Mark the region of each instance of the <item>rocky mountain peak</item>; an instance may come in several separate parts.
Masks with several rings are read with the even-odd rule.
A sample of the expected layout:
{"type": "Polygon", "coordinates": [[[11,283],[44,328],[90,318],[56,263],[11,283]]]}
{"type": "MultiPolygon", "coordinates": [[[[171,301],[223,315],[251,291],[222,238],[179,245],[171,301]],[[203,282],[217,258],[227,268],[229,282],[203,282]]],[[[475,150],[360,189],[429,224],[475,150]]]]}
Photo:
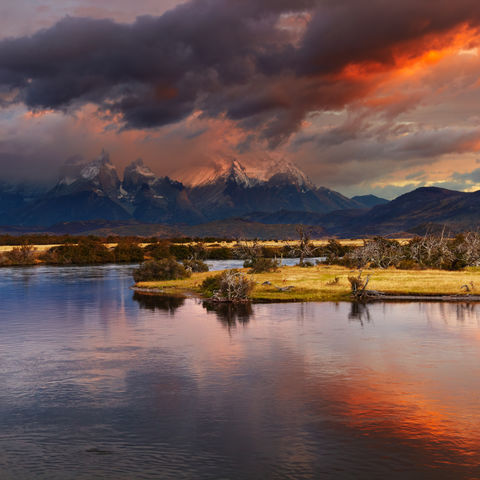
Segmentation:
{"type": "Polygon", "coordinates": [[[288,161],[276,161],[268,170],[268,182],[273,185],[279,185],[292,184],[301,189],[308,190],[314,190],[316,187],[306,174],[295,165],[288,161]]]}
{"type": "Polygon", "coordinates": [[[151,186],[158,181],[158,177],[153,173],[149,167],[145,166],[142,159],[138,158],[126,167],[124,173],[123,185],[123,189],[128,192],[133,192],[138,190],[144,185],[151,186]]]}
{"type": "Polygon", "coordinates": [[[111,162],[108,152],[102,150],[101,154],[93,160],[87,163],[83,163],[76,159],[69,159],[61,170],[62,176],[52,192],[56,195],[61,195],[71,193],[76,191],[93,190],[99,194],[113,197],[117,197],[120,185],[120,181],[115,167],[111,162]]]}
{"type": "Polygon", "coordinates": [[[228,170],[226,175],[224,174],[223,176],[227,181],[232,182],[240,186],[246,187],[250,187],[255,183],[253,179],[248,176],[245,168],[237,159],[233,159],[228,170]]]}

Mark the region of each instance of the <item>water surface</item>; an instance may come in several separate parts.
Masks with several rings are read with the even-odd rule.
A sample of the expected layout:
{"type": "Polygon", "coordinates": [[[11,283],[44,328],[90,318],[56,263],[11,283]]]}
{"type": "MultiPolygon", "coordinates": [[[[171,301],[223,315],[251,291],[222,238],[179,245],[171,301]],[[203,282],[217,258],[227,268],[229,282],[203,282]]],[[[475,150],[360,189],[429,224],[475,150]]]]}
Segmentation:
{"type": "Polygon", "coordinates": [[[131,266],[69,267],[45,267],[0,269],[0,479],[158,479],[375,478],[480,478],[480,306],[461,304],[417,303],[358,305],[346,303],[268,304],[212,309],[193,299],[146,297],[132,294],[131,266]]]}

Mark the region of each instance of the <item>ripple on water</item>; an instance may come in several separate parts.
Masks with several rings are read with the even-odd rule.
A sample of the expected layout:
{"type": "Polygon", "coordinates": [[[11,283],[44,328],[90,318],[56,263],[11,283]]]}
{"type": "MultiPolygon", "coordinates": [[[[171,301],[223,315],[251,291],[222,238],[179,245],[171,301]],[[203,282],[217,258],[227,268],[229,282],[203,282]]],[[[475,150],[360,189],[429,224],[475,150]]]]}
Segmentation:
{"type": "Polygon", "coordinates": [[[479,329],[480,307],[429,303],[377,304],[359,307],[347,303],[285,304],[258,304],[247,310],[211,309],[192,299],[142,300],[130,292],[132,266],[8,269],[0,270],[0,479],[32,479],[275,478],[475,478],[479,473],[480,443],[478,403],[480,392],[479,329]]]}

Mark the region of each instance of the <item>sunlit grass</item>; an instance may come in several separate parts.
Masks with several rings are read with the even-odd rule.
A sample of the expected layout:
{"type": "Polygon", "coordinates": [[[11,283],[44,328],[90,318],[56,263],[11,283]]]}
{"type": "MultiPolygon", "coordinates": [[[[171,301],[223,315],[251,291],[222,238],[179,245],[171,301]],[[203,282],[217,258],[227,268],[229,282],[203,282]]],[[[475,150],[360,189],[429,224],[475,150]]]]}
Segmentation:
{"type": "MultiPolygon", "coordinates": [[[[278,241],[258,241],[257,244],[264,247],[278,247],[278,248],[295,244],[295,240],[288,241],[280,240],[278,241]]],[[[206,242],[201,244],[207,248],[212,248],[218,246],[229,248],[234,248],[238,242],[235,241],[222,241],[218,242],[206,242]]],[[[365,243],[363,239],[337,239],[338,242],[345,246],[361,246],[365,243]]],[[[51,244],[45,245],[32,245],[36,250],[38,252],[43,252],[49,250],[50,248],[60,246],[60,244],[51,244]]],[[[312,240],[311,243],[316,247],[326,246],[328,243],[328,239],[323,239],[321,240],[312,240]]],[[[0,253],[11,251],[14,248],[19,246],[17,245],[0,245],[0,253]]],[[[114,248],[118,243],[107,243],[104,245],[108,248],[114,248]]],[[[177,244],[186,246],[195,245],[199,242],[192,242],[190,243],[183,243],[177,244]]],[[[409,239],[396,239],[402,244],[408,243],[409,239]]],[[[139,243],[139,246],[143,248],[151,244],[149,243],[139,243]]],[[[245,244],[252,245],[253,241],[246,241],[245,244]]]]}
{"type": "MultiPolygon", "coordinates": [[[[358,275],[358,271],[336,266],[321,266],[308,268],[294,267],[282,267],[278,272],[272,273],[256,274],[251,276],[256,283],[251,297],[255,300],[290,300],[307,301],[340,300],[350,298],[350,284],[347,278],[352,275],[358,275]],[[294,286],[292,290],[284,292],[280,291],[275,287],[281,287],[294,286]],[[261,285],[268,281],[273,285],[261,285]],[[334,283],[337,277],[339,282],[334,283]]],[[[462,285],[468,285],[472,294],[480,294],[480,271],[473,269],[457,272],[434,270],[418,270],[373,269],[364,271],[362,276],[370,275],[370,280],[367,288],[389,294],[408,295],[448,295],[465,293],[462,285]]],[[[156,282],[142,282],[137,285],[143,288],[154,288],[169,293],[176,293],[188,291],[199,293],[201,284],[205,278],[219,272],[206,272],[208,273],[193,274],[191,278],[183,280],[156,282]]]]}

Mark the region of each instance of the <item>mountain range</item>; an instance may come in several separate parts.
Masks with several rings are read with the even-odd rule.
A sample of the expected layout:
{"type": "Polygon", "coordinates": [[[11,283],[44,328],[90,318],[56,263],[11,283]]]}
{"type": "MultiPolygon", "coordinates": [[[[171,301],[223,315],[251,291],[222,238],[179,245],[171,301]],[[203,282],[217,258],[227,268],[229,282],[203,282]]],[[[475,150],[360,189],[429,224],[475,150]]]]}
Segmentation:
{"type": "Polygon", "coordinates": [[[144,223],[169,224],[195,224],[245,215],[258,210],[271,213],[283,209],[323,213],[346,208],[362,208],[363,204],[323,187],[316,187],[307,176],[291,163],[277,163],[269,172],[268,179],[248,175],[244,167],[235,159],[224,170],[215,175],[193,185],[187,186],[168,177],[157,177],[140,159],[126,166],[122,181],[107,152],[103,151],[99,157],[86,164],[70,161],[62,167],[57,183],[48,191],[34,199],[28,200],[5,186],[0,189],[2,224],[29,226],[49,226],[57,223],[94,220],[123,221],[131,219],[144,223]]]}
{"type": "MultiPolygon", "coordinates": [[[[0,225],[15,226],[15,231],[29,229],[50,231],[99,230],[103,226],[113,232],[116,226],[132,233],[142,225],[162,225],[169,231],[207,234],[211,231],[229,233],[249,227],[251,231],[273,232],[272,228],[258,225],[278,225],[278,232],[282,231],[281,225],[303,224],[318,227],[315,231],[319,234],[355,237],[356,236],[419,233],[445,225],[453,231],[476,228],[480,219],[480,192],[467,193],[432,187],[419,188],[390,201],[371,195],[348,198],[328,188],[316,186],[299,168],[287,161],[270,163],[267,169],[248,170],[235,158],[213,174],[201,175],[185,184],[167,177],[159,177],[139,159],[127,166],[121,179],[107,152],[103,151],[98,157],[89,163],[69,161],[61,168],[57,183],[47,191],[0,183],[0,225]]],[[[145,227],[145,231],[153,231],[154,227],[145,227]]]]}

